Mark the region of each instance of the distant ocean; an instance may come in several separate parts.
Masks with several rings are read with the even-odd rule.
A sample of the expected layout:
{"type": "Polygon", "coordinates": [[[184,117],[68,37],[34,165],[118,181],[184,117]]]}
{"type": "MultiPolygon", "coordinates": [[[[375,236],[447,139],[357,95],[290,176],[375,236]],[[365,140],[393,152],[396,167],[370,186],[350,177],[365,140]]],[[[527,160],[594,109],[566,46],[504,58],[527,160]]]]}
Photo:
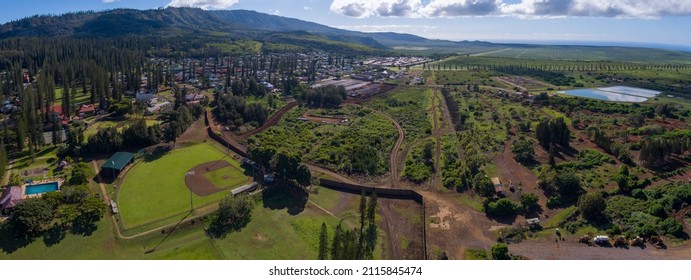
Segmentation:
{"type": "Polygon", "coordinates": [[[492,41],[493,43],[516,44],[524,44],[547,45],[569,45],[592,46],[632,47],[651,48],[678,51],[691,52],[691,46],[686,46],[670,44],[651,43],[633,42],[609,42],[587,41],[542,41],[534,40],[536,41],[522,40],[499,40],[497,41],[492,41]]]}

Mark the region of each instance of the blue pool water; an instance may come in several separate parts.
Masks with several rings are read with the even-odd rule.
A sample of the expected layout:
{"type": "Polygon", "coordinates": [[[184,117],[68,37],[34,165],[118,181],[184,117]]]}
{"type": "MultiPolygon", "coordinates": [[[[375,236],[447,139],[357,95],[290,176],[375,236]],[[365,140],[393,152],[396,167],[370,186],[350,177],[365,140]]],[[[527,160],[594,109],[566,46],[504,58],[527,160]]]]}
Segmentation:
{"type": "Polygon", "coordinates": [[[48,183],[31,185],[26,186],[25,195],[41,194],[42,193],[57,191],[59,189],[58,184],[58,182],[52,182],[48,183]]]}
{"type": "Polygon", "coordinates": [[[650,90],[630,87],[619,86],[613,87],[593,89],[580,89],[563,91],[562,93],[573,96],[598,99],[600,100],[622,102],[631,102],[638,103],[643,102],[650,98],[657,96],[661,92],[650,90]]]}

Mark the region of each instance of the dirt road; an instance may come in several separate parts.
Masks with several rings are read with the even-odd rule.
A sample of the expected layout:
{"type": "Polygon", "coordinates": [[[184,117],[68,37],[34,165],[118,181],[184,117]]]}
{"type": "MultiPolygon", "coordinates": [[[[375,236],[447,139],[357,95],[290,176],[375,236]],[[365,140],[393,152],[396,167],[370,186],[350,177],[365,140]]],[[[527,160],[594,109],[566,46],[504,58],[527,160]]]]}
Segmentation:
{"type": "Polygon", "coordinates": [[[238,136],[238,139],[244,140],[269,128],[277,124],[283,116],[286,113],[298,105],[298,101],[294,101],[289,103],[273,115],[267,120],[265,122],[262,126],[253,130],[238,136]]]}
{"type": "Polygon", "coordinates": [[[691,259],[691,251],[688,245],[677,247],[671,247],[667,249],[657,249],[649,245],[643,249],[639,247],[620,248],[612,247],[602,247],[598,246],[590,247],[576,241],[565,241],[555,242],[553,238],[548,240],[532,241],[527,241],[517,244],[509,244],[509,251],[514,254],[524,256],[530,259],[543,260],[660,260],[667,259],[686,260],[691,259]]]}

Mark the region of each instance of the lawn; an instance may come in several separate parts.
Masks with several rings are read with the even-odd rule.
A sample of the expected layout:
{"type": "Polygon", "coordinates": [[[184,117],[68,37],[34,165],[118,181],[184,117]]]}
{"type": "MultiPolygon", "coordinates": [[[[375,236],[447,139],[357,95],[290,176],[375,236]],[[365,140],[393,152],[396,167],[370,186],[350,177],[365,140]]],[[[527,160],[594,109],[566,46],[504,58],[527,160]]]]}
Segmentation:
{"type": "Polygon", "coordinates": [[[49,242],[47,238],[48,233],[36,238],[30,243],[25,246],[18,245],[10,238],[0,237],[0,259],[20,260],[29,259],[67,260],[138,259],[218,259],[222,257],[219,251],[214,248],[203,230],[201,223],[195,226],[177,230],[173,235],[169,236],[162,242],[166,235],[159,232],[128,240],[116,239],[111,218],[107,216],[95,224],[98,226],[94,232],[87,236],[74,234],[67,232],[59,241],[49,242]],[[158,249],[148,255],[144,253],[160,243],[158,249]]]}
{"type": "Polygon", "coordinates": [[[238,232],[229,233],[224,239],[214,239],[213,243],[222,252],[224,259],[242,259],[246,260],[259,259],[263,260],[274,259],[316,259],[318,254],[318,241],[321,225],[325,221],[333,237],[333,231],[339,220],[308,203],[301,212],[295,213],[285,206],[290,204],[295,206],[295,202],[289,201],[284,194],[258,201],[253,212],[251,222],[244,228],[238,232]]]}
{"type": "Polygon", "coordinates": [[[238,167],[239,164],[219,150],[211,145],[205,143],[174,150],[153,161],[142,160],[138,162],[125,174],[118,193],[118,202],[120,206],[120,215],[125,228],[131,228],[184,213],[190,208],[190,196],[195,207],[200,207],[219,200],[225,196],[227,192],[220,192],[204,197],[192,195],[184,182],[184,176],[191,169],[199,164],[222,159],[238,167]]]}
{"type": "Polygon", "coordinates": [[[243,175],[241,170],[234,167],[229,166],[203,174],[203,177],[210,181],[211,183],[220,188],[224,188],[228,187],[237,186],[247,182],[247,176],[243,175]]]}
{"type": "Polygon", "coordinates": [[[84,132],[84,138],[87,139],[92,136],[95,135],[100,130],[108,128],[115,127],[119,124],[118,123],[113,121],[99,121],[90,125],[84,132]]]}

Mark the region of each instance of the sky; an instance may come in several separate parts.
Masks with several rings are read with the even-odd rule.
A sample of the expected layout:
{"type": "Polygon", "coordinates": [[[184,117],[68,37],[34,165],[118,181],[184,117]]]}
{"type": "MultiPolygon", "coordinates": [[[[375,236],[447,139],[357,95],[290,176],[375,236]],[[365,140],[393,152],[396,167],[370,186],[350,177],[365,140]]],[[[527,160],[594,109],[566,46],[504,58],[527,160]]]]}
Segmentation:
{"type": "Polygon", "coordinates": [[[244,9],[306,20],[334,27],[367,32],[384,31],[415,34],[428,38],[458,41],[465,40],[478,40],[494,42],[587,42],[645,43],[691,47],[691,0],[60,0],[1,0],[0,19],[2,23],[38,14],[59,14],[76,11],[122,8],[149,9],[171,6],[190,6],[205,9],[244,9]]]}

